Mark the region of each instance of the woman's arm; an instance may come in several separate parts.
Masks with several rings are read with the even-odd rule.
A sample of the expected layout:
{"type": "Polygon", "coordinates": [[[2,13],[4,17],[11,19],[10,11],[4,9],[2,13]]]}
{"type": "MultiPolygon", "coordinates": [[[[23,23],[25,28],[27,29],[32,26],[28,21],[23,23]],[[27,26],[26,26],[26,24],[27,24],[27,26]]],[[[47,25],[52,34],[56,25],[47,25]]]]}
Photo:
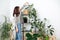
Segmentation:
{"type": "Polygon", "coordinates": [[[26,4],[25,2],[23,6],[20,10],[20,20],[21,24],[25,23],[23,21],[23,16],[22,18],[23,12],[23,11],[27,6],[28,8],[29,3],[27,1],[26,4]]]}
{"type": "Polygon", "coordinates": [[[24,3],[23,7],[19,10],[22,10],[27,6],[30,4],[27,2],[25,3],[24,3]]]}

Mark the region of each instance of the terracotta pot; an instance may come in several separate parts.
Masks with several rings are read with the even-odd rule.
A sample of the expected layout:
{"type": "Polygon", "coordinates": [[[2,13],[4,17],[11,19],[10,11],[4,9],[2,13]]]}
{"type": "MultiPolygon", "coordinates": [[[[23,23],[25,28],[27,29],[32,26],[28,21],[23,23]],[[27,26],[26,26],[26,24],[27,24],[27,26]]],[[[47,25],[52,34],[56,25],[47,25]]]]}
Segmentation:
{"type": "Polygon", "coordinates": [[[26,8],[23,12],[24,14],[28,14],[29,12],[26,8]]]}
{"type": "Polygon", "coordinates": [[[37,40],[42,40],[42,38],[38,37],[37,40]]]}
{"type": "Polygon", "coordinates": [[[56,40],[56,37],[55,36],[51,36],[50,35],[49,40],[56,40]]]}

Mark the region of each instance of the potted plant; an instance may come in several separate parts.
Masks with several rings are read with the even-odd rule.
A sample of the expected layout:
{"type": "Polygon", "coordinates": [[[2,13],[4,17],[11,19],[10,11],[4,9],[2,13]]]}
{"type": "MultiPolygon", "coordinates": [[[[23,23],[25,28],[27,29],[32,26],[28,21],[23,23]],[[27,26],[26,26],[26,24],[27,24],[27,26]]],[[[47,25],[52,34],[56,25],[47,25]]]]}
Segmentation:
{"type": "MultiPolygon", "coordinates": [[[[30,40],[34,39],[32,38],[34,34],[38,34],[38,38],[39,36],[41,40],[49,40],[49,35],[53,35],[54,30],[52,29],[55,29],[51,27],[51,25],[46,26],[46,23],[47,19],[45,17],[43,21],[42,21],[39,19],[37,19],[37,14],[36,16],[37,13],[35,8],[33,8],[33,3],[31,6],[30,4],[28,8],[27,8],[29,11],[29,18],[30,18],[34,19],[30,21],[31,27],[31,31],[34,27],[35,29],[34,33],[35,31],[35,33],[31,35],[30,33],[27,33],[31,36],[29,40],[32,39],[30,40]],[[38,32],[37,33],[36,28],[38,28],[38,32]],[[33,22],[32,23],[32,21],[33,21],[33,22]],[[47,27],[47,28],[46,29],[46,27],[47,27]]],[[[27,38],[28,40],[28,35],[27,38]]],[[[36,35],[36,37],[37,37],[37,36],[36,35]]]]}
{"type": "Polygon", "coordinates": [[[5,17],[5,21],[1,24],[2,29],[1,27],[1,40],[8,40],[10,36],[9,30],[10,32],[12,26],[12,25],[13,24],[7,21],[7,17],[5,17]]]}

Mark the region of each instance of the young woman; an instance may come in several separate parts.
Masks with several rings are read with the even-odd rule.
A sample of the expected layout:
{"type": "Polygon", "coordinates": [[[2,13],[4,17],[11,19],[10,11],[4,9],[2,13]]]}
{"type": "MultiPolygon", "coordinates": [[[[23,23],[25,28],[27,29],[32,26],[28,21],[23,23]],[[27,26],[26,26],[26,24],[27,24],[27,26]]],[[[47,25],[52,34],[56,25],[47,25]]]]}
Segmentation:
{"type": "Polygon", "coordinates": [[[24,25],[20,25],[23,23],[22,12],[22,11],[24,8],[25,7],[29,4],[28,3],[27,1],[20,10],[19,6],[16,6],[14,9],[13,16],[15,19],[15,24],[16,28],[15,26],[16,34],[16,40],[23,40],[23,38],[22,27],[20,27],[24,25]]]}
{"type": "Polygon", "coordinates": [[[20,10],[19,6],[17,6],[14,8],[13,17],[15,17],[15,24],[16,36],[16,40],[22,40],[22,32],[21,27],[20,16],[20,10]]]}

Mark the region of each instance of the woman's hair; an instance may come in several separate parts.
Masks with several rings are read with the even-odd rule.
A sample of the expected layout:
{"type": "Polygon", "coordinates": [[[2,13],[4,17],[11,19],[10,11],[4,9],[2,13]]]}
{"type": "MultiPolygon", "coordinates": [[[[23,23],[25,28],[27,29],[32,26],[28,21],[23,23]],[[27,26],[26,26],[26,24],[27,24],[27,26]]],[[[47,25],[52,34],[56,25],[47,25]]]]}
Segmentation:
{"type": "Polygon", "coordinates": [[[17,18],[18,17],[20,13],[19,8],[19,6],[16,6],[14,9],[13,14],[13,18],[15,14],[17,18]]]}

